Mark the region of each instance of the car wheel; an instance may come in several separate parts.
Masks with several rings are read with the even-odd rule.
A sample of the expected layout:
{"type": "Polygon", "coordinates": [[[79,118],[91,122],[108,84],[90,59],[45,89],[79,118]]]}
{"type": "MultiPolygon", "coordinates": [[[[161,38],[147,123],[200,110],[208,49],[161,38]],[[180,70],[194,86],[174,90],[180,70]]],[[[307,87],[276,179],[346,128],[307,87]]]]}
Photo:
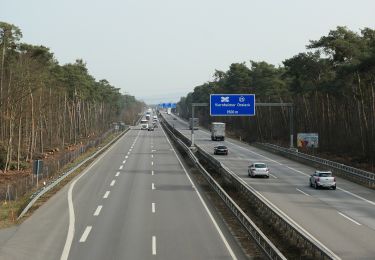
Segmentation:
{"type": "Polygon", "coordinates": [[[334,190],[336,190],[336,185],[331,188],[334,190]]]}
{"type": "Polygon", "coordinates": [[[269,175],[264,176],[267,178],[269,178],[269,175]]]}

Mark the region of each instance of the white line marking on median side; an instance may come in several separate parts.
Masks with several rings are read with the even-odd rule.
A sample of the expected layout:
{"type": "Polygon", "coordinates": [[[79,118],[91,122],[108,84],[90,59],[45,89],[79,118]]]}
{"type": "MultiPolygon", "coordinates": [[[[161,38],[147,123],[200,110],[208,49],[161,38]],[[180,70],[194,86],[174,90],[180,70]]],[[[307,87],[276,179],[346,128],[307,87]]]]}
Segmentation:
{"type": "Polygon", "coordinates": [[[114,186],[114,185],[116,181],[115,180],[111,180],[113,181],[110,183],[110,186],[114,186]]]}
{"type": "Polygon", "coordinates": [[[154,171],[152,169],[151,174],[154,175],[154,171]]]}
{"type": "Polygon", "coordinates": [[[152,153],[151,156],[152,159],[154,157],[152,153]]]}
{"type": "Polygon", "coordinates": [[[127,156],[126,154],[125,159],[128,159],[128,155],[127,156]]]}
{"type": "Polygon", "coordinates": [[[152,190],[155,190],[155,186],[153,182],[152,185],[152,190]]]}
{"type": "Polygon", "coordinates": [[[155,203],[152,203],[152,213],[155,213],[155,203]]]}
{"type": "Polygon", "coordinates": [[[125,160],[121,163],[125,164],[126,162],[126,160],[125,160]]]}
{"type": "Polygon", "coordinates": [[[110,191],[106,191],[106,192],[103,197],[104,199],[108,198],[108,197],[110,193],[110,191]]]}
{"type": "Polygon", "coordinates": [[[302,193],[307,196],[311,196],[310,195],[297,188],[296,189],[296,190],[302,193]]]}
{"type": "Polygon", "coordinates": [[[83,243],[81,242],[85,242],[92,228],[92,226],[87,226],[79,241],[79,242],[83,243]]]}
{"type": "Polygon", "coordinates": [[[123,165],[122,164],[119,168],[119,170],[123,169],[123,165]]]}
{"type": "MultiPolygon", "coordinates": [[[[210,218],[215,227],[217,231],[233,260],[237,260],[237,258],[228,242],[225,237],[219,226],[213,216],[202,197],[198,190],[199,189],[195,189],[196,193],[198,196],[202,204],[210,218]]],[[[177,154],[176,151],[173,150],[173,151],[175,155],[191,184],[194,185],[194,184],[188,173],[177,154]]],[[[163,128],[161,128],[171,148],[172,148],[172,145],[167,136],[163,128]]]]}
{"type": "Polygon", "coordinates": [[[350,221],[356,224],[357,225],[361,226],[362,225],[358,222],[349,217],[344,214],[340,212],[337,213],[339,214],[350,221]]]}
{"type": "Polygon", "coordinates": [[[102,208],[102,205],[99,205],[93,215],[96,216],[98,216],[99,215],[102,208]]]}
{"type": "Polygon", "coordinates": [[[156,236],[152,236],[152,255],[156,255],[156,236]]]}
{"type": "Polygon", "coordinates": [[[120,172],[117,172],[115,176],[118,177],[120,174],[120,172]]]}
{"type": "Polygon", "coordinates": [[[151,165],[154,165],[154,163],[155,162],[151,161],[151,165]]]}

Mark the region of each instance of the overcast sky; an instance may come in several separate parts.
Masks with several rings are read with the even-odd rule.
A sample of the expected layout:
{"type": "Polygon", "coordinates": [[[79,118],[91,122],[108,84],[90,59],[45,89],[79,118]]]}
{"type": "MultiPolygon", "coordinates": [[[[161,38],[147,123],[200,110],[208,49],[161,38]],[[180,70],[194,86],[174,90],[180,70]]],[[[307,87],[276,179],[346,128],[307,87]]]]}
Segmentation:
{"type": "Polygon", "coordinates": [[[339,26],[346,26],[350,29],[356,31],[365,27],[375,28],[375,0],[316,0],[312,1],[294,0],[184,0],[59,0],[0,0],[0,21],[11,23],[19,27],[23,33],[23,41],[31,44],[48,46],[61,64],[73,62],[79,57],[85,61],[90,72],[97,80],[105,78],[113,85],[122,89],[122,93],[128,93],[149,103],[177,101],[198,85],[211,80],[215,69],[227,70],[233,62],[264,61],[280,66],[283,60],[304,51],[309,40],[317,39],[339,26]]]}

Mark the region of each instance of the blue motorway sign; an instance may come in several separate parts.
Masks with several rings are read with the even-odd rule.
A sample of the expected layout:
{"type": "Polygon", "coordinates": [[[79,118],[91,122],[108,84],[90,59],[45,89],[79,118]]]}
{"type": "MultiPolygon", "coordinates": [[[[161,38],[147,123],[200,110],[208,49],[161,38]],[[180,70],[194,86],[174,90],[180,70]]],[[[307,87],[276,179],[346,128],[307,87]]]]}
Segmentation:
{"type": "Polygon", "coordinates": [[[255,116],[255,94],[210,94],[210,115],[213,116],[255,116]]]}

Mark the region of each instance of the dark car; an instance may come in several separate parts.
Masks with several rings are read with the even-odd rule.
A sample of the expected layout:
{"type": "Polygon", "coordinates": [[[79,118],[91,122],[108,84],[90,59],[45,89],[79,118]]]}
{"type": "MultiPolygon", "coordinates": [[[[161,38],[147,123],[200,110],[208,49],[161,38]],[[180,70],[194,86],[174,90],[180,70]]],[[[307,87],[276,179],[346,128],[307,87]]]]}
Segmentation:
{"type": "Polygon", "coordinates": [[[228,155],[228,148],[225,146],[219,145],[221,146],[215,146],[214,149],[214,153],[215,155],[220,154],[228,155]]]}
{"type": "Polygon", "coordinates": [[[148,131],[154,131],[154,127],[150,126],[148,129],[148,131]]]}

